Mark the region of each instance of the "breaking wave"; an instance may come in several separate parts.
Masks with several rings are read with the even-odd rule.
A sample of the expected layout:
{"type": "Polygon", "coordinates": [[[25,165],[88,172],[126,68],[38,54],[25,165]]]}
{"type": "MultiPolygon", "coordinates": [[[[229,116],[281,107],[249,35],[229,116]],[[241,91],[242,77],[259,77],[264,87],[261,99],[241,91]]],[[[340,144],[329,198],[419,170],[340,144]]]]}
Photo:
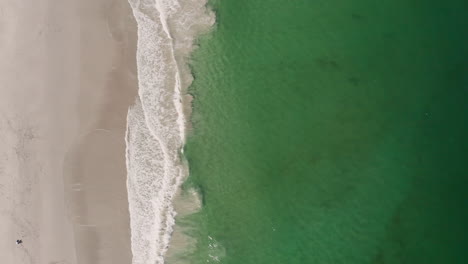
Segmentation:
{"type": "Polygon", "coordinates": [[[190,98],[184,93],[193,80],[186,61],[193,48],[193,42],[199,32],[208,29],[214,22],[214,15],[206,9],[206,0],[129,0],[138,26],[138,38],[137,57],[139,96],[135,104],[128,110],[126,142],[127,183],[130,217],[133,264],[147,264],[164,263],[164,256],[168,248],[175,221],[176,213],[172,204],[174,196],[188,172],[181,159],[181,153],[185,140],[187,117],[190,107],[190,98]]]}

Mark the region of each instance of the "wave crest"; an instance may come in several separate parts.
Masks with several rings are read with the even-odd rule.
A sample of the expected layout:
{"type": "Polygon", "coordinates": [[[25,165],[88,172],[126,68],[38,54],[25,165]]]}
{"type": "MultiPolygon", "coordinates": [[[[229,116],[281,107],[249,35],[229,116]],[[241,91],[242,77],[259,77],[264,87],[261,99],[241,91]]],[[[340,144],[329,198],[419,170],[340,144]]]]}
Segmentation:
{"type": "Polygon", "coordinates": [[[186,60],[193,48],[193,41],[199,32],[208,28],[214,23],[214,15],[205,8],[206,0],[129,0],[138,26],[137,66],[138,70],[139,97],[136,104],[128,110],[126,139],[127,147],[127,186],[129,202],[133,264],[145,264],[164,263],[164,255],[168,249],[176,213],[172,205],[173,198],[182,181],[187,175],[187,170],[181,161],[180,153],[185,142],[187,118],[184,114],[184,105],[188,105],[183,95],[192,80],[186,60]]]}

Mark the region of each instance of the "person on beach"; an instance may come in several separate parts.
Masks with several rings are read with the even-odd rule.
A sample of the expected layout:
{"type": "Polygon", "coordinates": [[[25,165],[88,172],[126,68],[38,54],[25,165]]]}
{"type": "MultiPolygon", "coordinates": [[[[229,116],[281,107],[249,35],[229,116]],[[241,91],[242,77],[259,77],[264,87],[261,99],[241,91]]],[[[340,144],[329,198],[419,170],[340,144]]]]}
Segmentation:
{"type": "Polygon", "coordinates": [[[24,242],[20,239],[18,240],[16,240],[16,244],[18,245],[23,243],[24,242]]]}

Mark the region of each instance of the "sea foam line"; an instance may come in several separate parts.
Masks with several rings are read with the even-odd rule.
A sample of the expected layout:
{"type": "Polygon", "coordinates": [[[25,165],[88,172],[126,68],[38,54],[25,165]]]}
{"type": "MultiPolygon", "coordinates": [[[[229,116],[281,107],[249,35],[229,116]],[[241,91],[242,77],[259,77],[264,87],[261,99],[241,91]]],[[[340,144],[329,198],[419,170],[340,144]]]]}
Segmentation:
{"type": "Polygon", "coordinates": [[[199,31],[207,28],[213,24],[215,17],[205,9],[206,0],[129,0],[138,26],[137,65],[138,69],[139,99],[128,111],[126,140],[127,186],[129,203],[133,264],[147,264],[164,263],[164,255],[168,249],[176,213],[172,205],[173,198],[187,172],[180,159],[180,153],[185,142],[185,120],[182,94],[191,82],[190,74],[185,60],[191,51],[194,38],[199,31]]]}

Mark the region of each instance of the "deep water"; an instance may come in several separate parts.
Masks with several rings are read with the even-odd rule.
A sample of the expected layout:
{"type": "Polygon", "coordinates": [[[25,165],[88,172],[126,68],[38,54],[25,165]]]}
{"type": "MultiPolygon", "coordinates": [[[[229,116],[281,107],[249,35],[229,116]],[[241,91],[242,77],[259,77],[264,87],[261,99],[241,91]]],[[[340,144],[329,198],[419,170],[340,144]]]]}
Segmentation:
{"type": "Polygon", "coordinates": [[[468,210],[467,174],[468,148],[468,35],[467,2],[460,0],[435,1],[403,0],[312,1],[246,0],[221,0],[211,2],[218,21],[213,32],[201,38],[192,63],[195,80],[190,91],[194,95],[193,130],[186,146],[186,153],[190,166],[190,177],[184,187],[196,187],[203,196],[203,209],[197,214],[178,220],[179,224],[192,227],[190,234],[198,240],[196,252],[186,257],[192,263],[214,263],[239,264],[370,263],[379,264],[402,263],[413,264],[466,263],[468,210]]]}

